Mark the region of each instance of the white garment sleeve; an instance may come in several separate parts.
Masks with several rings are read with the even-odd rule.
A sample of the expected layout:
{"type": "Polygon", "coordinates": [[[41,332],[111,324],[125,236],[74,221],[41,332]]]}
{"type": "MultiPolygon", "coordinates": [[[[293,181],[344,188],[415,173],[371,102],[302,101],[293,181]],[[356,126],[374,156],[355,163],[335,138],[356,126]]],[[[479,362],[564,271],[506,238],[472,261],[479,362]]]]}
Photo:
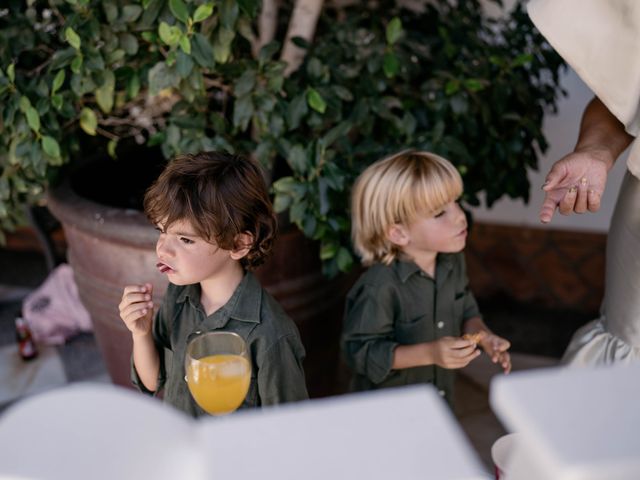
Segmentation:
{"type": "MultiPolygon", "coordinates": [[[[528,4],[528,13],[534,24],[551,45],[563,58],[607,107],[625,126],[628,133],[637,137],[640,133],[640,0],[531,0],[528,4]]],[[[640,179],[640,142],[635,140],[628,162],[629,169],[640,179]]]]}

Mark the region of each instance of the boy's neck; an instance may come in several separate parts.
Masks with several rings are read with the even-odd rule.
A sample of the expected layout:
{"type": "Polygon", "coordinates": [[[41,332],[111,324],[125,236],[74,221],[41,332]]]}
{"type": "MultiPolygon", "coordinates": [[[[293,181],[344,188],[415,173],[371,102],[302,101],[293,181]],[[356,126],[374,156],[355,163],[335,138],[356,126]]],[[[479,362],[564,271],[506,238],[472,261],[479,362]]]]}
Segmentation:
{"type": "Polygon", "coordinates": [[[412,261],[425,273],[435,279],[436,264],[438,252],[425,252],[418,255],[409,255],[404,251],[401,258],[403,258],[412,261]]]}
{"type": "Polygon", "coordinates": [[[244,270],[239,262],[234,262],[230,269],[217,276],[214,278],[210,278],[200,282],[201,290],[200,302],[205,311],[206,315],[209,316],[227,303],[244,277],[244,270]]]}

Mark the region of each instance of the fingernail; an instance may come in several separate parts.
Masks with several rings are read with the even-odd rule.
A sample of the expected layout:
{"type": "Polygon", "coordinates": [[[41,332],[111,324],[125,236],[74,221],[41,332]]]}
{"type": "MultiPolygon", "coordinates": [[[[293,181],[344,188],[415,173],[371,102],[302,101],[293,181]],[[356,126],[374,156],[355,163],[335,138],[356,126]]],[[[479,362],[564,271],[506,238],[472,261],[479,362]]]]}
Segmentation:
{"type": "Polygon", "coordinates": [[[583,177],[580,181],[581,185],[586,186],[588,184],[588,180],[587,179],[583,177]]]}
{"type": "Polygon", "coordinates": [[[568,193],[569,193],[573,194],[577,192],[577,187],[575,186],[573,186],[569,188],[568,193]]]}

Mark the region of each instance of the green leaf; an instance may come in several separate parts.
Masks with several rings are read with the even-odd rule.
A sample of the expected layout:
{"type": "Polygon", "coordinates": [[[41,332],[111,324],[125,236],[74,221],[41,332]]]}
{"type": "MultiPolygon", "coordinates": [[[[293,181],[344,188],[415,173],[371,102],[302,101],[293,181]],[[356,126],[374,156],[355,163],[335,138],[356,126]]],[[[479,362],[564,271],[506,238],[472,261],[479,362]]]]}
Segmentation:
{"type": "Polygon", "coordinates": [[[239,10],[238,4],[236,0],[223,0],[219,6],[220,16],[220,20],[223,27],[230,30],[234,29],[237,18],[238,18],[239,10]]]}
{"type": "Polygon", "coordinates": [[[188,36],[186,35],[182,35],[180,39],[180,47],[185,54],[190,55],[191,53],[191,43],[188,36]]]}
{"type": "Polygon", "coordinates": [[[60,110],[62,108],[63,104],[63,98],[60,94],[56,94],[51,96],[51,103],[56,110],[60,110]]]}
{"type": "Polygon", "coordinates": [[[22,97],[21,95],[19,107],[21,111],[25,114],[30,107],[31,109],[31,103],[28,97],[24,95],[22,97]]]}
{"type": "Polygon", "coordinates": [[[293,98],[290,103],[287,109],[287,122],[290,129],[294,129],[298,127],[303,117],[307,114],[308,110],[308,106],[306,96],[302,93],[293,98]]]}
{"type": "Polygon", "coordinates": [[[400,63],[396,55],[392,52],[385,52],[383,59],[383,70],[387,78],[393,78],[398,72],[400,68],[400,63]]]}
{"type": "Polygon", "coordinates": [[[190,56],[180,51],[177,56],[176,64],[176,68],[179,74],[183,78],[187,78],[192,71],[194,66],[194,62],[190,56]]]}
{"type": "Polygon", "coordinates": [[[88,134],[92,136],[96,136],[96,130],[98,123],[96,115],[94,111],[87,107],[85,107],[81,110],[80,117],[80,127],[88,134]]]}
{"type": "Polygon", "coordinates": [[[287,162],[289,165],[296,173],[303,174],[307,171],[308,167],[307,162],[307,156],[306,151],[302,145],[296,143],[289,151],[287,155],[287,162]]]}
{"type": "Polygon", "coordinates": [[[167,66],[165,62],[158,62],[155,66],[150,69],[148,74],[149,90],[149,94],[152,96],[156,95],[162,90],[172,87],[176,87],[180,83],[180,78],[177,72],[167,66]]]}
{"type": "Polygon", "coordinates": [[[50,136],[44,135],[41,140],[42,148],[47,155],[54,158],[60,158],[60,148],[57,140],[50,136]]]}
{"type": "Polygon", "coordinates": [[[65,31],[65,38],[66,40],[74,49],[79,50],[81,45],[81,40],[77,33],[71,27],[67,27],[65,31]]]}
{"type": "Polygon", "coordinates": [[[116,139],[112,139],[108,142],[107,147],[107,151],[110,157],[115,159],[117,157],[116,153],[116,149],[118,144],[118,140],[116,139]]]}
{"type": "Polygon", "coordinates": [[[353,262],[353,258],[349,250],[344,247],[340,247],[337,254],[336,258],[339,269],[343,272],[348,272],[352,268],[353,262]]]}
{"type": "Polygon", "coordinates": [[[320,258],[323,260],[328,260],[335,257],[338,251],[339,247],[337,244],[330,242],[323,242],[321,246],[320,253],[320,258]]]}
{"type": "Polygon", "coordinates": [[[222,27],[217,32],[216,40],[213,45],[214,59],[219,63],[226,63],[229,58],[231,51],[231,44],[235,36],[235,32],[233,30],[222,27]]]}
{"type": "Polygon", "coordinates": [[[388,45],[392,45],[396,43],[403,34],[402,23],[398,17],[394,17],[388,24],[386,28],[386,40],[388,45]]]}
{"type": "Polygon", "coordinates": [[[126,23],[132,23],[136,21],[141,14],[143,10],[141,6],[137,5],[127,5],[123,7],[122,20],[126,23]]]}
{"type": "Polygon", "coordinates": [[[16,64],[12,63],[7,67],[7,75],[11,83],[14,83],[15,81],[15,65],[16,64]]]}
{"type": "Polygon", "coordinates": [[[135,98],[138,94],[140,90],[140,79],[137,73],[133,73],[128,80],[126,89],[128,98],[131,99],[135,98]]]}
{"type": "Polygon", "coordinates": [[[453,79],[448,81],[445,87],[445,94],[447,95],[451,95],[455,93],[459,90],[460,86],[460,84],[458,80],[453,79]]]}
{"type": "Polygon", "coordinates": [[[197,33],[192,36],[192,55],[195,60],[201,67],[208,68],[213,68],[215,65],[213,48],[208,40],[201,34],[197,33]]]}
{"type": "Polygon", "coordinates": [[[254,107],[250,95],[248,95],[237,99],[235,104],[233,114],[233,126],[239,128],[242,132],[246,130],[250,121],[254,111],[254,107]]]}
{"type": "Polygon", "coordinates": [[[326,103],[318,91],[313,88],[309,88],[307,91],[307,101],[310,107],[316,111],[322,114],[326,111],[326,103]]]}
{"type": "Polygon", "coordinates": [[[274,199],[273,208],[276,213],[281,213],[285,211],[290,206],[292,202],[292,198],[288,195],[276,194],[274,199]]]}
{"type": "Polygon", "coordinates": [[[183,23],[187,24],[189,20],[189,16],[188,9],[184,2],[181,0],[169,0],[169,6],[171,11],[175,17],[183,23]]]}
{"type": "Polygon", "coordinates": [[[26,111],[27,122],[30,127],[34,132],[39,133],[40,127],[40,117],[37,111],[33,106],[29,106],[26,111]]]}
{"type": "Polygon", "coordinates": [[[83,57],[79,53],[74,59],[71,63],[71,69],[73,73],[79,74],[81,71],[82,66],[83,62],[83,57]]]}
{"type": "Polygon", "coordinates": [[[113,72],[109,71],[104,71],[104,81],[102,85],[95,91],[96,100],[99,106],[104,113],[109,113],[113,107],[114,99],[115,77],[113,72]]]}
{"type": "Polygon", "coordinates": [[[62,68],[56,75],[54,78],[52,85],[51,93],[52,97],[59,89],[63,84],[65,79],[65,72],[62,68]]]}
{"type": "Polygon", "coordinates": [[[196,23],[200,22],[206,19],[212,15],[213,11],[213,4],[209,2],[208,4],[200,5],[196,10],[193,17],[193,22],[196,23]]]}
{"type": "Polygon", "coordinates": [[[138,51],[139,46],[138,41],[135,36],[129,33],[122,33],[119,38],[119,43],[123,50],[129,55],[135,55],[138,51]]]}
{"type": "Polygon", "coordinates": [[[474,92],[482,90],[485,88],[486,82],[480,79],[466,79],[464,82],[464,86],[469,90],[474,92]]]}
{"type": "Polygon", "coordinates": [[[105,2],[102,4],[105,15],[107,22],[111,24],[114,23],[118,16],[118,10],[117,6],[112,3],[108,2],[105,2]]]}
{"type": "Polygon", "coordinates": [[[245,95],[249,93],[254,87],[256,83],[256,74],[254,70],[248,69],[237,79],[234,85],[234,94],[237,98],[245,95]]]}
{"type": "Polygon", "coordinates": [[[182,36],[182,32],[179,27],[169,25],[165,22],[160,22],[158,29],[158,33],[161,39],[166,45],[173,46],[177,45],[179,43],[182,36]]]}

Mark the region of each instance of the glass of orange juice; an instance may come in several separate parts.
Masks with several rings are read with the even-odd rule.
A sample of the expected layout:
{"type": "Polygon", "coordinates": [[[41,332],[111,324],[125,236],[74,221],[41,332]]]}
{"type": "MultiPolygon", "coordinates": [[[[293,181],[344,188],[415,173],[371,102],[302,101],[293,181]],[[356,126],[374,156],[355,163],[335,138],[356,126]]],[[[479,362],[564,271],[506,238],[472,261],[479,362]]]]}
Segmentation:
{"type": "Polygon", "coordinates": [[[232,332],[214,332],[205,333],[196,337],[190,341],[187,347],[185,359],[185,367],[187,384],[193,398],[202,409],[213,415],[223,415],[233,412],[241,405],[247,394],[251,377],[251,364],[246,343],[241,336],[232,332]]]}

